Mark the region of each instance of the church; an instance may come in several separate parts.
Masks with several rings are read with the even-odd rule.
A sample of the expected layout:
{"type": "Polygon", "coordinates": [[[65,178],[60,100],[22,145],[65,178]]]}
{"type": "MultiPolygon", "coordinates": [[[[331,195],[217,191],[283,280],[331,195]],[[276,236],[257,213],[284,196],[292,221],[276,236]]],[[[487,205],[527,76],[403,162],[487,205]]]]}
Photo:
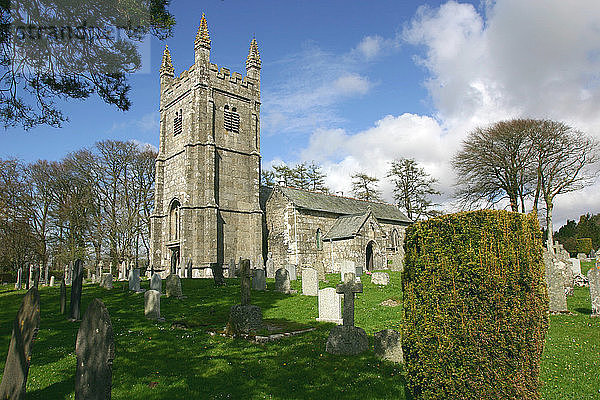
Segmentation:
{"type": "Polygon", "coordinates": [[[252,38],[246,62],[246,77],[210,62],[211,39],[204,14],[194,41],[195,63],[176,77],[168,47],[164,50],[160,72],[160,142],[156,161],[155,204],[151,220],[150,266],[164,276],[173,273],[196,278],[211,276],[214,263],[222,265],[227,276],[231,276],[228,266],[242,258],[250,259],[252,266],[262,268],[268,256],[279,267],[289,264],[314,266],[320,273],[339,271],[343,262],[354,262],[358,271],[386,268],[401,269],[403,260],[402,246],[405,228],[412,222],[393,205],[370,202],[287,187],[260,187],[260,80],[261,62],[257,42],[252,38]]]}

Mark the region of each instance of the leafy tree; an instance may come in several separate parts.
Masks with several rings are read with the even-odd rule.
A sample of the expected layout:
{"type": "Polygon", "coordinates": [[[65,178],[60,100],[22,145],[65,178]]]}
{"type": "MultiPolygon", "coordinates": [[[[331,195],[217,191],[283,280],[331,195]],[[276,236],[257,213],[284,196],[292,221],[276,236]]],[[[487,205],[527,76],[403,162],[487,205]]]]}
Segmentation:
{"type": "Polygon", "coordinates": [[[425,171],[414,159],[404,158],[400,158],[391,162],[390,169],[387,176],[392,178],[394,185],[394,196],[399,208],[405,211],[408,218],[415,221],[425,217],[433,216],[439,213],[431,208],[435,206],[430,199],[431,196],[441,194],[434,187],[437,180],[429,176],[425,171]]]}
{"type": "Polygon", "coordinates": [[[352,193],[356,198],[361,200],[378,202],[382,201],[381,195],[381,191],[377,189],[378,178],[370,176],[363,172],[359,172],[352,175],[352,193]]]}
{"type": "Polygon", "coordinates": [[[325,186],[324,181],[326,175],[321,171],[321,166],[312,162],[307,166],[307,178],[309,185],[309,190],[316,192],[329,193],[329,189],[325,186]]]}
{"type": "Polygon", "coordinates": [[[60,99],[84,99],[96,94],[105,102],[125,111],[130,108],[128,75],[141,67],[140,55],[134,43],[143,39],[147,32],[161,39],[171,36],[175,18],[166,10],[170,0],[135,0],[127,2],[116,0],[89,0],[74,2],[31,0],[22,2],[2,0],[0,6],[0,118],[5,127],[21,125],[25,130],[41,124],[60,126],[67,118],[55,103],[60,99]]]}
{"type": "Polygon", "coordinates": [[[321,170],[321,166],[312,162],[310,164],[303,162],[291,167],[283,163],[273,166],[271,170],[265,170],[261,171],[261,183],[266,186],[272,187],[278,184],[318,192],[329,193],[329,189],[324,184],[325,175],[321,170]]]}

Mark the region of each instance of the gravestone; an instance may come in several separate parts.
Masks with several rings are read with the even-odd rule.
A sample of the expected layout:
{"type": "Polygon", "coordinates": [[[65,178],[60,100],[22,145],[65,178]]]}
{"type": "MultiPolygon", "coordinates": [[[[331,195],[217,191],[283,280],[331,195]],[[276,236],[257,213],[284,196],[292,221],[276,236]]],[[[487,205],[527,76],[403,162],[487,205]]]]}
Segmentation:
{"type": "Polygon", "coordinates": [[[73,278],[74,268],[72,260],[68,265],[67,268],[67,277],[65,280],[65,284],[68,286],[72,285],[73,281],[73,278]]]}
{"type": "Polygon", "coordinates": [[[56,277],[52,276],[51,275],[50,280],[49,286],[52,287],[54,286],[55,282],[55,278],[56,277]]]}
{"type": "Polygon", "coordinates": [[[41,271],[41,267],[39,265],[33,267],[33,286],[36,288],[40,287],[39,286],[40,275],[41,271]]]}
{"type": "Polygon", "coordinates": [[[155,290],[147,290],[144,295],[145,301],[145,317],[149,319],[153,319],[155,320],[160,318],[160,297],[161,295],[159,291],[155,290]]]}
{"type": "Polygon", "coordinates": [[[155,273],[151,276],[150,283],[150,289],[153,290],[158,291],[160,294],[162,291],[162,280],[159,274],[155,273]]]}
{"type": "Polygon", "coordinates": [[[343,325],[334,327],[330,332],[326,345],[326,351],[332,354],[347,355],[356,355],[368,349],[368,339],[365,331],[361,328],[354,326],[354,294],[363,292],[363,287],[362,283],[357,283],[355,279],[355,274],[347,272],[344,276],[344,283],[338,284],[336,288],[336,292],[344,295],[343,317],[343,325]]]}
{"type": "Polygon", "coordinates": [[[266,279],[265,270],[261,269],[254,269],[253,271],[252,284],[252,289],[255,290],[262,291],[266,290],[266,279]]]}
{"type": "Polygon", "coordinates": [[[234,278],[236,274],[236,266],[235,262],[233,258],[231,258],[229,262],[228,269],[228,275],[226,275],[230,278],[234,278]]]}
{"type": "Polygon", "coordinates": [[[129,274],[129,290],[137,292],[140,292],[140,273],[139,269],[133,268],[131,268],[129,274]]]}
{"type": "Polygon", "coordinates": [[[79,320],[81,315],[80,310],[81,299],[83,278],[83,262],[80,258],[74,262],[73,277],[70,301],[70,309],[69,318],[74,321],[79,320]]]}
{"type": "Polygon", "coordinates": [[[272,254],[272,252],[268,252],[266,264],[266,274],[267,278],[271,278],[271,279],[275,277],[275,269],[274,262],[272,254]]]}
{"type": "Polygon", "coordinates": [[[374,350],[375,354],[378,358],[397,363],[403,363],[403,355],[401,338],[401,334],[397,331],[390,329],[385,329],[374,334],[374,350]]]}
{"type": "Polygon", "coordinates": [[[591,305],[591,317],[600,317],[600,269],[597,267],[593,267],[588,271],[587,275],[589,282],[590,295],[591,305]]]}
{"type": "Polygon", "coordinates": [[[371,283],[377,285],[387,286],[389,283],[390,278],[388,273],[384,272],[373,272],[371,276],[371,283]]]}
{"type": "Polygon", "coordinates": [[[15,285],[15,289],[17,290],[21,290],[22,286],[22,274],[23,270],[22,266],[20,266],[17,272],[17,280],[15,285]]]}
{"type": "Polygon", "coordinates": [[[288,294],[290,293],[290,282],[288,270],[284,268],[281,268],[276,271],[275,276],[275,291],[288,294]]]}
{"type": "Polygon", "coordinates": [[[75,399],[103,400],[111,398],[112,376],[112,366],[115,355],[115,349],[113,331],[109,313],[102,301],[96,297],[89,305],[83,317],[77,334],[76,349],[77,362],[75,382],[75,399]]]}
{"type": "Polygon", "coordinates": [[[576,275],[581,274],[581,264],[579,259],[572,258],[569,260],[571,264],[570,267],[573,274],[576,275]]]}
{"type": "Polygon", "coordinates": [[[188,259],[186,266],[186,278],[192,278],[192,273],[193,267],[192,260],[190,259],[188,259]]]}
{"type": "Polygon", "coordinates": [[[109,290],[113,288],[113,277],[111,273],[103,273],[101,278],[100,281],[100,286],[106,289],[110,289],[109,290]]]}
{"type": "Polygon", "coordinates": [[[342,324],[341,303],[342,296],[336,292],[336,288],[325,288],[318,291],[318,308],[319,316],[316,320],[320,322],[333,322],[339,325],[342,324]]]}
{"type": "Polygon", "coordinates": [[[37,335],[40,323],[40,298],[37,288],[31,288],[25,295],[20,308],[13,323],[12,333],[2,379],[0,383],[0,399],[20,399],[25,397],[27,380],[32,353],[33,343],[37,335]]]}
{"type": "Polygon", "coordinates": [[[103,272],[103,267],[104,265],[102,260],[100,260],[96,268],[96,278],[98,283],[100,283],[103,272]]]}
{"type": "Polygon", "coordinates": [[[318,274],[316,270],[310,267],[306,267],[302,269],[302,294],[308,296],[318,296],[318,274]]]}
{"type": "Polygon", "coordinates": [[[61,280],[60,293],[60,298],[59,302],[60,306],[60,312],[61,314],[65,314],[66,310],[66,285],[64,280],[65,279],[61,280]]]}
{"type": "Polygon", "coordinates": [[[225,282],[223,272],[223,268],[221,263],[211,263],[211,268],[215,286],[224,286],[225,282]]]}
{"type": "Polygon", "coordinates": [[[343,283],[345,275],[348,273],[356,274],[356,269],[355,262],[353,261],[347,260],[343,260],[340,265],[341,282],[342,281],[343,283]]]}
{"type": "Polygon", "coordinates": [[[262,326],[262,311],[259,306],[250,305],[251,295],[250,268],[250,260],[246,259],[240,261],[241,289],[241,304],[232,306],[230,310],[230,315],[227,330],[231,334],[236,335],[240,333],[248,333],[251,331],[260,329],[262,326]]]}
{"type": "Polygon", "coordinates": [[[564,281],[562,272],[558,269],[558,265],[554,263],[554,257],[543,247],[542,252],[543,260],[545,268],[545,275],[548,289],[549,303],[549,311],[552,313],[561,313],[568,312],[564,287],[564,281]]]}
{"type": "Polygon", "coordinates": [[[288,272],[290,281],[297,280],[296,265],[292,264],[287,264],[285,267],[285,268],[288,272]]]}
{"type": "Polygon", "coordinates": [[[577,255],[577,259],[580,260],[585,260],[587,257],[588,256],[584,253],[578,253],[577,255]]]}
{"type": "Polygon", "coordinates": [[[166,296],[171,297],[182,298],[182,294],[181,281],[179,277],[175,274],[171,274],[166,277],[165,284],[166,296]]]}
{"type": "Polygon", "coordinates": [[[28,271],[28,276],[27,289],[29,289],[34,286],[34,268],[33,264],[30,264],[29,267],[28,271]]]}

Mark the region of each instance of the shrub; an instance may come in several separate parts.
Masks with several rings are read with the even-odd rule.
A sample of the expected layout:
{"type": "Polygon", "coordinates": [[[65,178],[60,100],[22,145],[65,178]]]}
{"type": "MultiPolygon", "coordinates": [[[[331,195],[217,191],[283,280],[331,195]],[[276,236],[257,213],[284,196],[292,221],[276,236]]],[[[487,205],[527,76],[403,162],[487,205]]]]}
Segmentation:
{"type": "Polygon", "coordinates": [[[406,249],[406,265],[403,274],[404,308],[403,347],[408,385],[416,399],[539,399],[539,365],[548,324],[548,298],[541,252],[541,232],[535,216],[503,211],[483,210],[446,215],[415,224],[407,229],[406,249]]]}
{"type": "Polygon", "coordinates": [[[577,241],[577,253],[591,254],[590,253],[593,247],[592,246],[592,239],[590,238],[578,238],[577,241]]]}

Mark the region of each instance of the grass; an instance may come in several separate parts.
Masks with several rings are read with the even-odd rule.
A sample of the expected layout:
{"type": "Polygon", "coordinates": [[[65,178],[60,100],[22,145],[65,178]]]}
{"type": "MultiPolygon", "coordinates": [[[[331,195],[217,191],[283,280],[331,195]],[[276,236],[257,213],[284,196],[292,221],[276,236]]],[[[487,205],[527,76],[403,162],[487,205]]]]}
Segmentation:
{"type": "MultiPolygon", "coordinates": [[[[207,335],[207,331],[221,330],[226,322],[230,306],[239,302],[239,279],[227,279],[227,287],[215,288],[211,280],[185,280],[181,281],[186,299],[161,298],[161,313],[166,322],[147,321],[143,315],[143,295],[126,291],[126,283],[117,283],[111,292],[92,285],[84,285],[82,300],[83,311],[95,296],[103,300],[111,315],[116,345],[116,357],[113,364],[113,399],[235,399],[239,398],[296,399],[407,399],[402,366],[378,360],[371,351],[355,357],[334,356],[325,352],[325,345],[331,324],[317,323],[317,298],[299,295],[284,295],[273,291],[274,282],[269,279],[267,292],[252,292],[252,303],[261,307],[265,318],[276,324],[293,328],[308,326],[317,328],[311,332],[263,344],[255,344],[244,340],[207,335]],[[171,328],[174,322],[185,328],[171,328]]],[[[541,367],[542,393],[545,399],[590,399],[599,397],[600,379],[597,373],[600,366],[600,321],[590,318],[589,290],[577,288],[568,305],[575,315],[551,316],[550,327],[541,367]]],[[[41,327],[34,347],[27,389],[29,399],[74,399],[75,345],[78,323],[70,323],[59,312],[59,288],[41,288],[41,327]]],[[[401,300],[400,274],[392,272],[390,284],[384,288],[371,285],[368,278],[363,279],[364,293],[357,296],[355,316],[356,324],[365,329],[371,340],[374,332],[387,328],[400,329],[401,307],[384,307],[379,304],[387,299],[401,300]]],[[[0,350],[8,348],[13,320],[25,291],[11,291],[0,289],[0,350]]],[[[335,286],[340,274],[328,275],[329,282],[320,282],[320,287],[335,286]]],[[[0,368],[4,367],[6,349],[0,353],[0,368]]],[[[292,288],[300,291],[300,281],[292,283],[292,288]]],[[[142,281],[142,287],[148,289],[148,281],[142,281]]]]}

